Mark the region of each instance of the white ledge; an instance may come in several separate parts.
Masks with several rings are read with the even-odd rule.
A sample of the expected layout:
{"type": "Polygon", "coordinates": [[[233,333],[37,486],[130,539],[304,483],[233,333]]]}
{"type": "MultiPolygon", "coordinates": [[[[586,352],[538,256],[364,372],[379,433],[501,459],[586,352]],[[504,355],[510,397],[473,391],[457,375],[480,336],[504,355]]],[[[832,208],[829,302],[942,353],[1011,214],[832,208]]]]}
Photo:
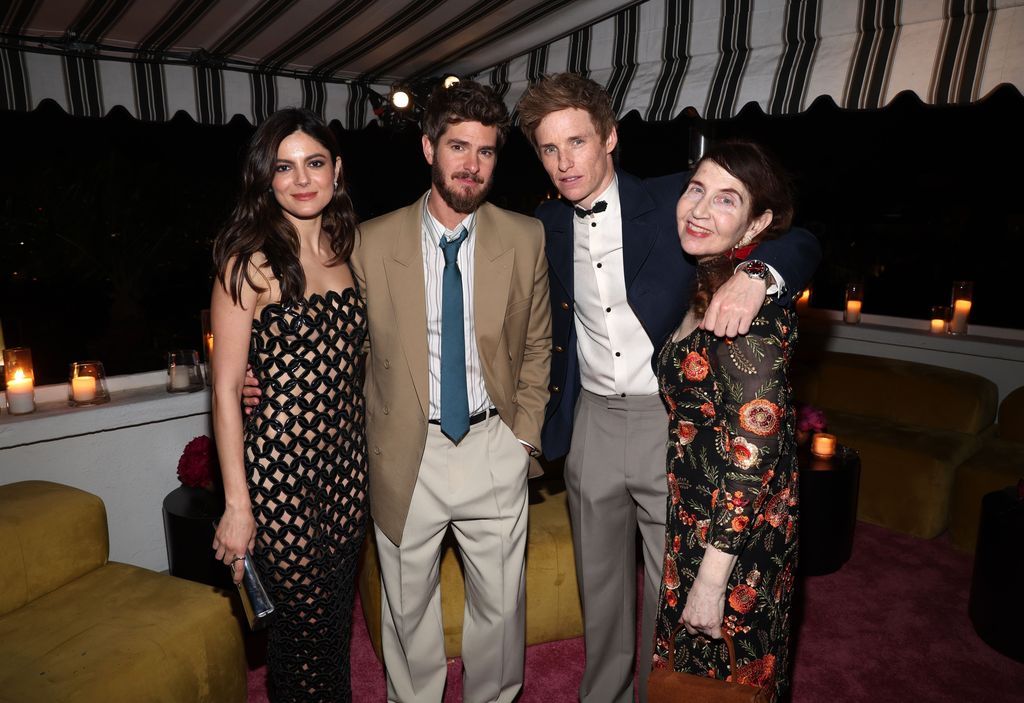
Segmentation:
{"type": "Polygon", "coordinates": [[[72,407],[68,404],[66,383],[36,387],[36,410],[30,414],[12,415],[6,412],[0,417],[0,449],[15,447],[156,423],[210,412],[210,394],[207,388],[191,393],[170,393],[165,389],[166,372],[158,371],[147,373],[107,378],[111,400],[105,404],[72,407]]]}

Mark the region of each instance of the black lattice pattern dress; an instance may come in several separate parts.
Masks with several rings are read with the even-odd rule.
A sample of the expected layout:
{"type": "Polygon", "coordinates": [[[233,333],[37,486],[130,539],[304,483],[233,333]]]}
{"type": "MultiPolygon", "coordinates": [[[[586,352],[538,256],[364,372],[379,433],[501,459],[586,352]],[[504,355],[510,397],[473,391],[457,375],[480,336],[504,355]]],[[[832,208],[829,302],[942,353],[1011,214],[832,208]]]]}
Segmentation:
{"type": "Polygon", "coordinates": [[[766,687],[775,701],[785,697],[788,687],[790,616],[797,552],[798,471],[794,439],[795,417],[787,374],[797,335],[795,313],[766,301],[746,334],[730,341],[698,328],[680,341],[669,341],[662,349],[657,366],[660,389],[671,412],[668,447],[668,512],[664,566],[656,628],[654,667],[666,667],[667,641],[678,622],[708,544],[738,557],[726,590],[723,629],[734,637],[738,671],[730,672],[725,642],[681,631],[675,644],[675,670],[766,687]]]}
{"type": "Polygon", "coordinates": [[[355,288],[339,293],[315,294],[287,306],[270,303],[253,323],[250,362],[264,394],[245,430],[245,455],[250,494],[257,525],[255,559],[277,609],[268,637],[268,665],[271,695],[275,701],[349,701],[351,697],[349,673],[350,622],[353,605],[357,556],[364,534],[366,510],[366,455],[365,451],[362,348],[366,333],[365,308],[355,288]]]}

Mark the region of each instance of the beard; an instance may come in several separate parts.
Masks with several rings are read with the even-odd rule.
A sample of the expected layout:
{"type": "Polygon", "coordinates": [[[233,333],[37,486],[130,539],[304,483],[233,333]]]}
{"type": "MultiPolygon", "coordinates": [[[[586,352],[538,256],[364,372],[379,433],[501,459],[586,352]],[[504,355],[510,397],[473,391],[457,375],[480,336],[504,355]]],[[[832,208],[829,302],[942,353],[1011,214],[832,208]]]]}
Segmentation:
{"type": "Polygon", "coordinates": [[[489,178],[486,182],[478,176],[467,172],[457,172],[452,174],[451,178],[469,178],[484,186],[477,192],[468,192],[461,188],[451,186],[441,169],[436,159],[431,168],[432,183],[446,204],[456,212],[467,215],[475,211],[484,201],[489,193],[493,181],[489,178]]]}

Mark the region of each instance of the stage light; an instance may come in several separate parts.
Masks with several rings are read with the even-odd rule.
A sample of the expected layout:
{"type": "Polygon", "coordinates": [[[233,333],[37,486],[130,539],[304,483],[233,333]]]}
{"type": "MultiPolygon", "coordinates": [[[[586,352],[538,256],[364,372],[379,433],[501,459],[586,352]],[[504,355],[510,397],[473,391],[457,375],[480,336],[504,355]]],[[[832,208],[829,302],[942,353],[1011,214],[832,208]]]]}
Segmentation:
{"type": "Polygon", "coordinates": [[[451,88],[454,85],[460,81],[459,77],[453,74],[449,74],[444,77],[442,82],[445,89],[451,88]]]}
{"type": "Polygon", "coordinates": [[[412,101],[410,93],[406,89],[396,87],[392,92],[390,98],[391,104],[397,109],[403,110],[409,107],[412,101]]]}

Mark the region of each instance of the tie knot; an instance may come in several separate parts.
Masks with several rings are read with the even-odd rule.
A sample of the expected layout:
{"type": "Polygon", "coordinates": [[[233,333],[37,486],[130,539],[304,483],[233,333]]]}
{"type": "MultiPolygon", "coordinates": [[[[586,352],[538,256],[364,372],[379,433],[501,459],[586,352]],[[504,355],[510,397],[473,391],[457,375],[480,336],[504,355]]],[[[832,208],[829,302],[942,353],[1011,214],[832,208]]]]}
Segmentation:
{"type": "Polygon", "coordinates": [[[594,203],[590,209],[585,209],[576,205],[574,208],[575,213],[581,220],[591,215],[603,212],[607,209],[607,202],[602,200],[594,203]]]}
{"type": "Polygon", "coordinates": [[[465,226],[460,226],[456,232],[456,236],[450,239],[446,236],[441,237],[439,244],[444,256],[446,266],[452,264],[457,260],[457,256],[461,245],[468,236],[468,231],[465,226]]]}

